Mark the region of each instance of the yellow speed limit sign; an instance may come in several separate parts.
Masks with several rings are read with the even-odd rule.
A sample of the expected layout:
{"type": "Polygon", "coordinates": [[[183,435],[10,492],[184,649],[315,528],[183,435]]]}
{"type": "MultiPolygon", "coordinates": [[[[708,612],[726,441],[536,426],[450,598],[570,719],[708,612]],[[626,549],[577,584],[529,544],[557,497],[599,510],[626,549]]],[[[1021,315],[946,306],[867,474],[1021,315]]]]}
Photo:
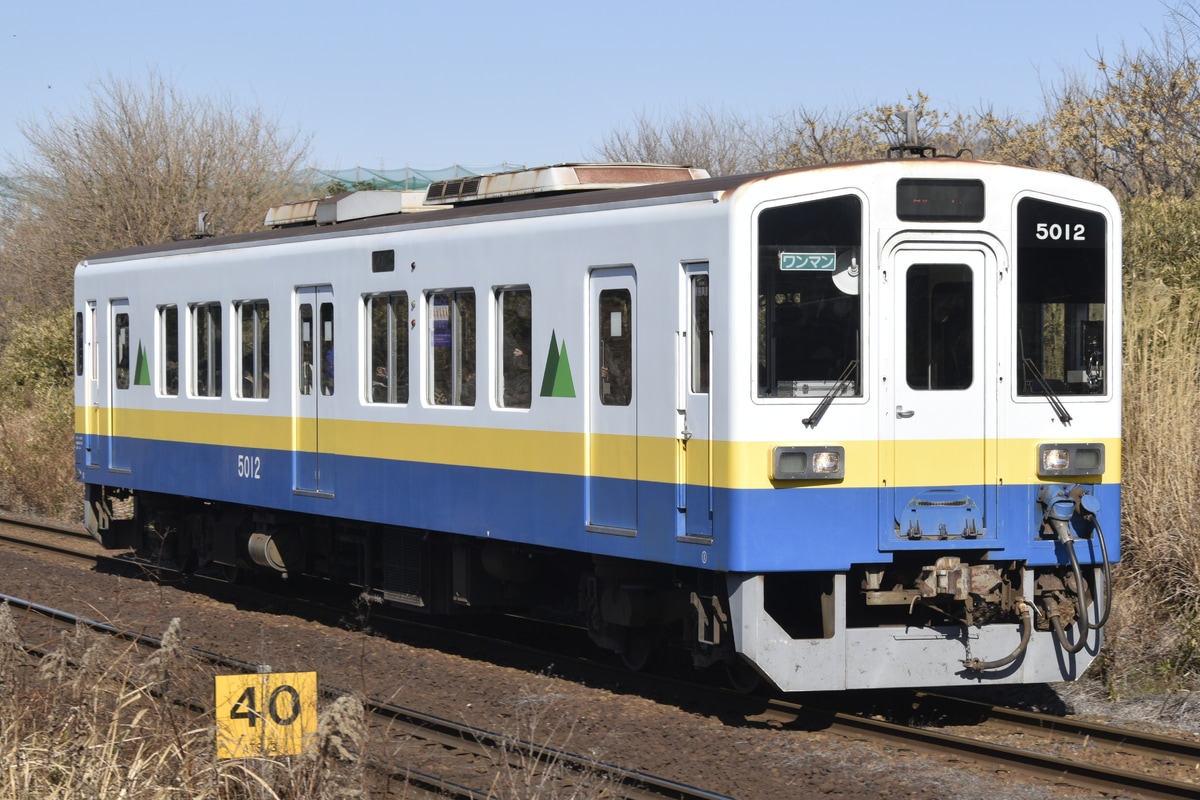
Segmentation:
{"type": "Polygon", "coordinates": [[[221,759],[298,754],[302,752],[308,738],[317,732],[317,674],[313,672],[300,673],[272,673],[215,677],[217,757],[221,759]]]}

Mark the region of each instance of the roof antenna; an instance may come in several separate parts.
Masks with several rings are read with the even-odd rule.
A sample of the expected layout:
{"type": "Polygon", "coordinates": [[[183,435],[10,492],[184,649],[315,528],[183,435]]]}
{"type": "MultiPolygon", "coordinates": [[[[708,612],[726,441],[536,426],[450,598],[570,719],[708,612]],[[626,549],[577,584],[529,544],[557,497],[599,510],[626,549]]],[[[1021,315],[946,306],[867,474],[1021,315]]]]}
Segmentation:
{"type": "Polygon", "coordinates": [[[888,150],[888,159],[897,158],[903,159],[912,157],[923,158],[960,158],[964,155],[973,152],[968,148],[960,148],[954,156],[939,156],[935,147],[923,145],[919,142],[917,130],[917,118],[915,114],[906,110],[897,113],[905,125],[905,140],[903,144],[890,146],[888,150]]]}
{"type": "Polygon", "coordinates": [[[903,144],[890,146],[888,150],[888,158],[906,158],[910,157],[927,158],[937,158],[937,152],[935,147],[920,144],[918,139],[916,115],[906,110],[898,113],[905,126],[905,140],[903,144]]]}
{"type": "Polygon", "coordinates": [[[193,237],[197,239],[210,237],[213,235],[211,229],[211,224],[209,220],[209,212],[203,210],[198,213],[196,231],[193,237]]]}

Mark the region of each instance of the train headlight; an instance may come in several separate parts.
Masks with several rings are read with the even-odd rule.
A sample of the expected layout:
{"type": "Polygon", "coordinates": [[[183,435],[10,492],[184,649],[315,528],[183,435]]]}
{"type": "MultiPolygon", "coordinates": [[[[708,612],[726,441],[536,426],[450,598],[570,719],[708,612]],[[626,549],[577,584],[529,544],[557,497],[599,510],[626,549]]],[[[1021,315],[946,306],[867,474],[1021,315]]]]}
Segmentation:
{"type": "Polygon", "coordinates": [[[844,477],[845,465],[844,447],[838,446],[781,446],[773,448],[771,463],[771,479],[780,481],[840,479],[844,477]]]}
{"type": "Polygon", "coordinates": [[[1041,444],[1038,450],[1038,475],[1048,477],[1099,475],[1103,473],[1105,465],[1104,444],[1041,444]]]}

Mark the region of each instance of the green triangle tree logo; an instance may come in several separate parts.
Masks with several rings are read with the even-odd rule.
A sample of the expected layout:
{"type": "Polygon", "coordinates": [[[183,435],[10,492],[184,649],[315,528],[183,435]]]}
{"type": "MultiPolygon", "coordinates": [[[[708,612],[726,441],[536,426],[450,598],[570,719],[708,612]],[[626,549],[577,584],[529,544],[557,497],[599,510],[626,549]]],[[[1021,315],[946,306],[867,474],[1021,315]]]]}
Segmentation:
{"type": "Polygon", "coordinates": [[[134,385],[147,386],[151,385],[151,381],[148,366],[148,362],[144,347],[140,341],[139,345],[136,364],[134,385]]]}
{"type": "Polygon", "coordinates": [[[543,397],[565,397],[572,398],[576,396],[565,342],[559,347],[556,337],[556,332],[552,332],[540,394],[543,397]]]}

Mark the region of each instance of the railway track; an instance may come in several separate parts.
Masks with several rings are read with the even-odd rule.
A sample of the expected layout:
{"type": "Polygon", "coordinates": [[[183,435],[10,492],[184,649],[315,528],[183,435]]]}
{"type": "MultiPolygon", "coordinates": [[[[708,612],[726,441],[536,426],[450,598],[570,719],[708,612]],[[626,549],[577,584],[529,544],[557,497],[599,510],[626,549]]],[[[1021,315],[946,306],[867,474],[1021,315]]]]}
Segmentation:
{"type": "MultiPolygon", "coordinates": [[[[605,796],[641,800],[730,800],[724,796],[657,776],[620,767],[561,749],[437,717],[383,700],[367,698],[362,703],[373,718],[372,726],[392,740],[407,743],[402,752],[421,752],[421,763],[390,763],[372,756],[372,768],[388,781],[401,780],[413,787],[445,796],[474,800],[493,796],[496,777],[485,778],[484,785],[470,786],[471,776],[502,774],[507,770],[520,771],[522,781],[538,783],[548,790],[561,783],[577,784],[583,781],[605,790],[605,796]]],[[[23,623],[33,614],[56,625],[74,628],[84,626],[95,632],[154,648],[163,647],[162,639],[0,593],[0,601],[21,612],[23,623]]],[[[256,673],[263,667],[203,650],[189,649],[190,655],[203,660],[217,670],[256,673]]],[[[327,699],[353,695],[352,691],[322,683],[319,691],[327,699]]],[[[198,705],[194,698],[178,698],[195,713],[211,717],[214,709],[198,705]]],[[[28,645],[27,652],[46,653],[41,645],[28,645]]]]}
{"type": "MultiPolygon", "coordinates": [[[[995,707],[951,697],[914,693],[916,699],[934,699],[947,706],[964,705],[984,714],[985,718],[973,725],[955,726],[955,731],[895,722],[869,715],[826,710],[830,729],[862,732],[882,740],[890,740],[906,747],[919,747],[931,753],[964,755],[993,768],[1108,794],[1127,794],[1142,798],[1194,798],[1200,795],[1200,783],[1178,779],[1180,774],[1189,773],[1200,776],[1200,747],[1194,742],[1112,726],[1073,721],[1047,715],[995,707]],[[992,738],[999,728],[1019,731],[1027,740],[1017,745],[992,738]],[[1105,762],[1119,753],[1128,766],[1122,768],[1105,762]]],[[[813,708],[783,700],[770,700],[770,713],[783,720],[814,714],[813,708]]]]}
{"type": "MultiPolygon", "coordinates": [[[[1077,786],[1085,790],[1148,797],[1194,797],[1200,795],[1200,786],[1191,779],[1200,774],[1200,747],[1192,741],[995,706],[920,691],[889,702],[890,711],[851,713],[839,702],[822,707],[786,698],[763,700],[741,698],[722,701],[746,703],[746,718],[786,730],[799,727],[827,729],[855,739],[865,736],[906,749],[918,748],[936,756],[959,760],[967,759],[997,769],[1030,776],[1040,781],[1077,786]]],[[[637,676],[611,671],[609,679],[628,684],[632,681],[662,682],[655,676],[637,676]]],[[[89,549],[76,530],[59,533],[71,537],[58,550],[89,549]]],[[[476,632],[476,646],[513,648],[512,642],[494,642],[476,632]]],[[[677,689],[693,694],[709,690],[691,683],[673,682],[677,689]]],[[[566,667],[563,653],[543,653],[538,657],[566,667]]],[[[0,528],[0,538],[23,540],[23,535],[0,528]]],[[[607,669],[592,661],[579,668],[590,671],[607,669]]],[[[39,538],[50,540],[53,532],[43,528],[39,538]]],[[[37,546],[55,549],[51,540],[37,546]]],[[[459,732],[446,734],[461,739],[465,734],[459,732]]]]}
{"type": "Polygon", "coordinates": [[[0,514],[0,540],[14,544],[23,545],[46,552],[91,559],[108,554],[87,532],[82,526],[66,525],[13,515],[0,514]]]}

